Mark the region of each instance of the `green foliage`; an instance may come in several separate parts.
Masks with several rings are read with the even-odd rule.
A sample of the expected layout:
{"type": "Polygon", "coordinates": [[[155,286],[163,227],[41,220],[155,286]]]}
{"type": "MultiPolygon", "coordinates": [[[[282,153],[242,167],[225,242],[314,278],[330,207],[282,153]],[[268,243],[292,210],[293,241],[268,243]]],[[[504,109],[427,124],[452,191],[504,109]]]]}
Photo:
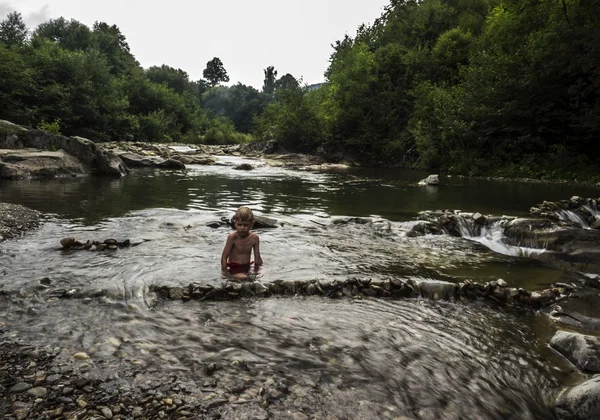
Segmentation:
{"type": "Polygon", "coordinates": [[[228,82],[229,78],[222,62],[218,57],[214,57],[213,59],[207,62],[205,70],[203,72],[203,76],[209,83],[212,88],[221,82],[228,82]]]}
{"type": "MultiPolygon", "coordinates": [[[[27,38],[28,28],[19,24],[21,15],[13,14],[0,27],[4,34],[0,44],[0,117],[14,122],[68,135],[77,135],[98,141],[109,140],[141,140],[166,142],[201,137],[212,127],[212,137],[223,142],[238,142],[248,140],[237,133],[231,121],[226,123],[201,107],[202,94],[208,89],[208,81],[191,81],[184,71],[164,65],[143,70],[135,60],[123,35],[117,26],[97,21],[91,29],[77,21],[60,18],[47,21],[34,30],[31,38],[27,38]],[[14,33],[23,35],[15,38],[14,33]]],[[[235,116],[239,125],[249,131],[250,121],[265,105],[252,106],[258,93],[255,89],[244,96],[245,104],[238,109],[230,108],[227,115],[235,116]]]]}
{"type": "Polygon", "coordinates": [[[184,71],[180,69],[175,69],[166,65],[159,66],[161,67],[155,66],[146,69],[146,75],[149,80],[154,83],[159,84],[165,83],[169,88],[180,94],[184,94],[185,92],[189,92],[193,93],[188,74],[184,71]]]}
{"type": "Polygon", "coordinates": [[[52,134],[59,135],[61,134],[60,129],[60,119],[57,119],[50,123],[43,120],[38,124],[37,128],[44,131],[48,132],[52,134]]]}
{"type": "Polygon", "coordinates": [[[260,117],[256,119],[255,137],[264,140],[277,139],[283,147],[290,151],[303,152],[311,152],[324,142],[324,123],[315,110],[303,89],[299,87],[280,90],[276,102],[269,104],[260,117]]]}
{"type": "Polygon", "coordinates": [[[24,44],[28,35],[28,31],[27,27],[23,21],[21,13],[13,12],[8,14],[6,18],[0,22],[0,42],[8,46],[19,46],[24,44]]]}
{"type": "Polygon", "coordinates": [[[266,94],[272,94],[275,89],[275,85],[277,76],[277,72],[274,68],[274,66],[269,66],[264,70],[264,81],[262,89],[262,92],[266,94]]]}
{"type": "Polygon", "coordinates": [[[293,136],[286,134],[286,123],[292,131],[300,114],[314,116],[321,133],[312,136],[323,144],[308,143],[315,149],[322,145],[352,154],[366,163],[396,164],[473,175],[508,173],[546,177],[570,177],[587,170],[575,162],[579,159],[593,167],[600,162],[600,154],[594,146],[600,134],[600,74],[598,67],[600,48],[600,3],[587,1],[487,0],[392,0],[382,16],[371,26],[361,25],[354,38],[347,36],[334,44],[329,67],[326,72],[327,88],[303,103],[304,107],[278,100],[269,106],[259,120],[258,134],[285,138],[293,146],[293,136]]]}

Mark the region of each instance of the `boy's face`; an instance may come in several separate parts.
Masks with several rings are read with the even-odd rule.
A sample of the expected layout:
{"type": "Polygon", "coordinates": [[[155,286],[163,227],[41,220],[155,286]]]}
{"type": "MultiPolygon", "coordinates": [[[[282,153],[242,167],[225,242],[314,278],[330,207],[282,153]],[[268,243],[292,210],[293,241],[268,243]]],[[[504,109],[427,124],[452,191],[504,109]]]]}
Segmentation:
{"type": "Polygon", "coordinates": [[[254,222],[250,220],[240,220],[236,219],[234,223],[237,232],[241,237],[245,237],[248,236],[252,227],[254,222]]]}

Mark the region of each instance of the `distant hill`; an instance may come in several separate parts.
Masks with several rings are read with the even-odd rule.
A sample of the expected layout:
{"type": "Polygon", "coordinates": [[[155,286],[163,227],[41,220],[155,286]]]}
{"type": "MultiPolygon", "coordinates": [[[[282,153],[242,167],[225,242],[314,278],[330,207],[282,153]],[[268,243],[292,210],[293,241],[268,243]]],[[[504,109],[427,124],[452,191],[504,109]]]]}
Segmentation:
{"type": "Polygon", "coordinates": [[[321,88],[324,84],[325,86],[325,82],[321,82],[323,83],[319,83],[308,85],[307,88],[308,91],[312,91],[321,88]]]}

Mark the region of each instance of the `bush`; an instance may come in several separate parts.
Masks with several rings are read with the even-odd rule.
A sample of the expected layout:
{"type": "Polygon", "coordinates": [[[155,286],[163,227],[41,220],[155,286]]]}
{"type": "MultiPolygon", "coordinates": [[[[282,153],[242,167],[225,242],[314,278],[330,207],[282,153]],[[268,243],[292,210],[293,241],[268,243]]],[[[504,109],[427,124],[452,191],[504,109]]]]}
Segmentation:
{"type": "Polygon", "coordinates": [[[60,119],[56,118],[52,123],[47,122],[43,120],[38,124],[37,129],[48,132],[52,134],[59,135],[61,134],[60,127],[60,119]]]}

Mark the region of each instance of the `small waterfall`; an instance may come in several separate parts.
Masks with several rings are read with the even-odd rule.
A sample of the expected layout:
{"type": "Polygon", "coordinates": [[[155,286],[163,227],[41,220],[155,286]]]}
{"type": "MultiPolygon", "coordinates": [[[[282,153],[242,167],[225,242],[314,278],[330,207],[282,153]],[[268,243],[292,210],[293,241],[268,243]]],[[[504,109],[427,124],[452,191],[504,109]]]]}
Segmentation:
{"type": "Polygon", "coordinates": [[[520,246],[516,246],[508,244],[507,238],[504,234],[504,227],[508,220],[499,220],[487,225],[479,226],[473,220],[460,216],[456,216],[457,223],[462,237],[480,243],[495,252],[505,255],[529,257],[540,255],[546,251],[545,249],[540,249],[520,246]]]}
{"type": "MultiPolygon", "coordinates": [[[[586,229],[591,229],[587,221],[583,219],[580,215],[572,211],[568,210],[560,210],[555,212],[560,221],[567,221],[575,223],[586,229]]],[[[589,210],[590,214],[594,214],[590,206],[589,210]]],[[[588,211],[588,206],[582,206],[588,211]]]]}

